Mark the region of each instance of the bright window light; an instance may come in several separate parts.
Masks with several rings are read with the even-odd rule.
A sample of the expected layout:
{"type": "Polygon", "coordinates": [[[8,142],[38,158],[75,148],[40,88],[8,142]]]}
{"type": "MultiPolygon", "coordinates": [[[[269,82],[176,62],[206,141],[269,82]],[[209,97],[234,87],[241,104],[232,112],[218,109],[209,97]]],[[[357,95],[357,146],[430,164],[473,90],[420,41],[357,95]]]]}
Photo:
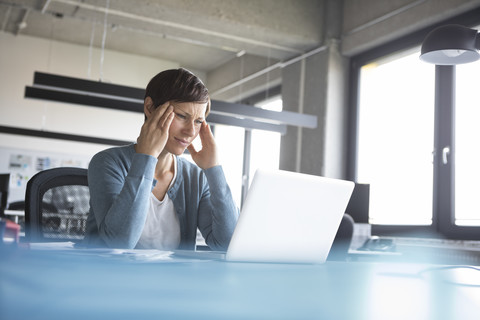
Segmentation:
{"type": "MultiPolygon", "coordinates": [[[[252,130],[252,142],[251,149],[249,181],[251,182],[255,172],[258,168],[271,169],[279,169],[279,163],[281,135],[279,133],[261,130],[252,130]]],[[[272,111],[282,111],[283,106],[281,97],[277,97],[270,99],[256,105],[258,107],[272,111]]]]}
{"type": "Polygon", "coordinates": [[[215,138],[219,151],[221,163],[228,183],[232,193],[232,195],[238,207],[240,207],[241,203],[243,159],[244,145],[244,137],[245,129],[239,127],[220,125],[215,125],[215,138]]]}
{"type": "Polygon", "coordinates": [[[433,171],[434,99],[434,66],[419,61],[419,50],[392,57],[364,66],[361,70],[360,80],[358,148],[358,182],[370,183],[370,199],[369,222],[375,224],[405,224],[428,225],[432,223],[433,171]]]}

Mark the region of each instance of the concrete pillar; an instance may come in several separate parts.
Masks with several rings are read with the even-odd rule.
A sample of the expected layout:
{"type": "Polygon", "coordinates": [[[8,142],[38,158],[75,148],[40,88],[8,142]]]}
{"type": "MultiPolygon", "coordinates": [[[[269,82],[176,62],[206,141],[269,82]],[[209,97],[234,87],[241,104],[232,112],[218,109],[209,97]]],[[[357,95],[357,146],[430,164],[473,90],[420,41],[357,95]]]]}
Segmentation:
{"type": "Polygon", "coordinates": [[[346,173],[347,117],[347,88],[348,60],[340,55],[339,41],[342,19],[342,1],[334,0],[326,0],[325,5],[325,22],[324,31],[326,49],[303,60],[282,69],[282,97],[285,110],[316,115],[318,119],[318,126],[314,129],[308,129],[289,127],[286,135],[282,136],[280,159],[280,169],[337,178],[343,178],[346,173]]]}

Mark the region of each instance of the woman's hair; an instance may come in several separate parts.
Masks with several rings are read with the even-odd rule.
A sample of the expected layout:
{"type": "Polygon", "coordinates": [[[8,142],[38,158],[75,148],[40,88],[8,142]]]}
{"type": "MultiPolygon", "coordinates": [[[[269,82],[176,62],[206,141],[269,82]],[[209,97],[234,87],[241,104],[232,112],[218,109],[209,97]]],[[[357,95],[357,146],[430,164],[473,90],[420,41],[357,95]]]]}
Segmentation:
{"type": "Polygon", "coordinates": [[[185,102],[207,103],[206,114],[207,116],[210,111],[210,100],[208,90],[201,80],[191,72],[183,68],[166,70],[159,73],[151,79],[146,88],[145,98],[150,97],[154,104],[155,108],[163,104],[168,101],[185,102]]]}

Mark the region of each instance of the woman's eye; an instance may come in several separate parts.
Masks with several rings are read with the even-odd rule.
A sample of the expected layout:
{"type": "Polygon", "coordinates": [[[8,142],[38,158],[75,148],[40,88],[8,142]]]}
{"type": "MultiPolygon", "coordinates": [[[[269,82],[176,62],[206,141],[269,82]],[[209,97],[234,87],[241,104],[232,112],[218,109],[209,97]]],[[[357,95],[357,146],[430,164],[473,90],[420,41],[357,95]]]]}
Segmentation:
{"type": "Polygon", "coordinates": [[[194,122],[198,125],[201,125],[203,122],[203,120],[197,120],[194,122]]]}
{"type": "Polygon", "coordinates": [[[181,119],[186,119],[186,116],[181,114],[178,114],[177,112],[176,116],[181,119]]]}

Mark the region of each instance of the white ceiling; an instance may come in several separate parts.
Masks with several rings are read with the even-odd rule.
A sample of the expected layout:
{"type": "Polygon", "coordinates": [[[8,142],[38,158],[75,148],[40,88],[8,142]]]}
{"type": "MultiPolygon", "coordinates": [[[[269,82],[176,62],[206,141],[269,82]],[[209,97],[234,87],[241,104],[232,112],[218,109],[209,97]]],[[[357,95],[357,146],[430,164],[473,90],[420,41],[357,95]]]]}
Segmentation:
{"type": "Polygon", "coordinates": [[[302,54],[320,45],[322,32],[321,19],[322,0],[131,0],[0,0],[0,27],[3,32],[44,38],[136,54],[177,62],[184,67],[204,72],[210,72],[239,55],[245,53],[282,61],[302,54]]]}

